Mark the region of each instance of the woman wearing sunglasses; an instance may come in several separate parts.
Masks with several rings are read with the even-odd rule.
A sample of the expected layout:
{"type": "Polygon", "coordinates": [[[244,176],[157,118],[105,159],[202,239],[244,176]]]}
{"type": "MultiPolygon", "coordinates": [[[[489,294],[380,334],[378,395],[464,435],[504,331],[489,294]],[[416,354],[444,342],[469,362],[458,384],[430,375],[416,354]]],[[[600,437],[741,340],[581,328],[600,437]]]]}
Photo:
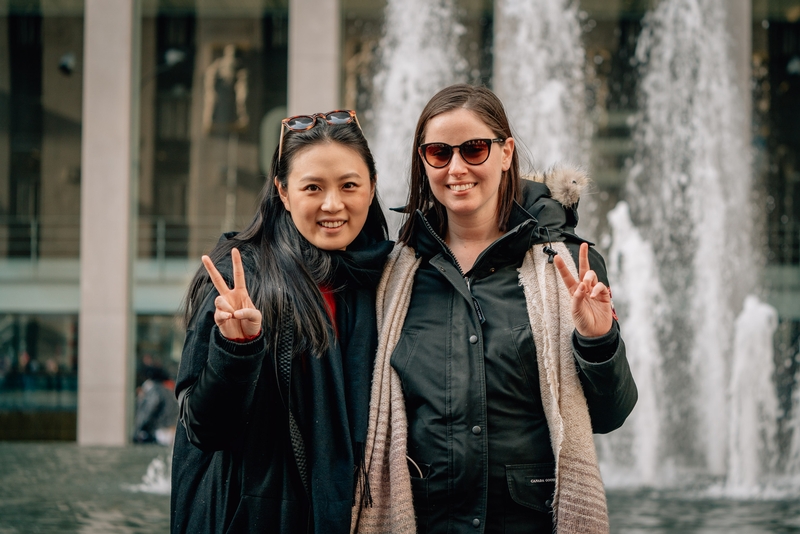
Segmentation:
{"type": "Polygon", "coordinates": [[[375,193],[376,169],[369,149],[353,111],[335,111],[330,113],[288,118],[282,122],[281,141],[272,161],[271,176],[264,188],[257,213],[244,231],[224,235],[192,279],[185,302],[187,334],[176,384],[181,420],[176,436],[172,467],[171,532],[349,533],[356,481],[369,482],[362,474],[372,365],[377,344],[373,294],[392,242],[386,241],[387,226],[375,193]]]}
{"type": "Polygon", "coordinates": [[[377,295],[379,346],[374,375],[366,458],[373,506],[355,511],[355,524],[373,532],[479,533],[551,533],[607,533],[609,528],[604,494],[592,434],[609,432],[621,426],[638,398],[614,314],[602,257],[574,233],[580,190],[588,179],[579,171],[561,168],[540,177],[543,183],[521,179],[517,153],[503,105],[489,89],[457,84],[434,95],[423,111],[416,128],[407,218],[385,270],[377,295]]]}

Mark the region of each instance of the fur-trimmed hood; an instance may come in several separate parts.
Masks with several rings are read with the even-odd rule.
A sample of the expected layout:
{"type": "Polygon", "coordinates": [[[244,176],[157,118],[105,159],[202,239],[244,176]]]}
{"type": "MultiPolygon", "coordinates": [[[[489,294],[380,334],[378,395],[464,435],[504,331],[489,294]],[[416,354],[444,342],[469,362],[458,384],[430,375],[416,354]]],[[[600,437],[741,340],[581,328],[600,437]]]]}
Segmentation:
{"type": "Polygon", "coordinates": [[[509,229],[527,226],[524,222],[532,220],[536,222],[537,232],[543,241],[560,241],[567,239],[580,242],[585,241],[574,234],[578,220],[578,205],[581,195],[591,181],[587,173],[578,167],[559,165],[544,171],[538,171],[530,175],[525,176],[522,184],[523,194],[522,202],[516,204],[509,223],[509,229]]]}
{"type": "Polygon", "coordinates": [[[587,173],[582,169],[578,167],[556,165],[545,171],[537,171],[530,175],[522,177],[525,179],[541,183],[547,186],[550,191],[550,196],[567,208],[576,207],[583,191],[590,183],[590,179],[587,173]]]}

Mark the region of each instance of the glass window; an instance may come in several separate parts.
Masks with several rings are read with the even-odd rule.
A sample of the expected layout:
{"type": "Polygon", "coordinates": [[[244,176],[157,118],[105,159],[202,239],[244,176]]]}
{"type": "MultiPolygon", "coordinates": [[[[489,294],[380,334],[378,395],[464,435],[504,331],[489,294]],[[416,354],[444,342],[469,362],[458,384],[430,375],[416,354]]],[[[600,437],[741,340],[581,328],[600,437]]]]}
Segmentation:
{"type": "Polygon", "coordinates": [[[136,364],[137,412],[133,440],[142,443],[159,439],[147,424],[145,395],[155,376],[160,388],[170,389],[176,376],[184,334],[175,316],[194,270],[200,266],[200,255],[211,249],[222,233],[240,229],[252,219],[279,134],[281,120],[286,117],[288,70],[288,2],[262,0],[235,3],[214,0],[197,3],[177,1],[144,2],[141,25],[140,162],[137,257],[134,296],[136,311],[136,364]]]}
{"type": "Polygon", "coordinates": [[[83,22],[80,9],[48,11],[45,17],[39,9],[25,9],[39,2],[12,3],[12,9],[6,13],[0,12],[0,61],[0,258],[76,258],[79,248],[81,125],[83,22]]]}
{"type": "Polygon", "coordinates": [[[78,315],[12,314],[0,314],[0,439],[75,439],[75,417],[77,406],[77,367],[78,315]]]}
{"type": "Polygon", "coordinates": [[[34,1],[3,2],[0,6],[0,292],[0,439],[75,439],[77,398],[78,269],[80,208],[83,20],[83,1],[69,0],[57,4],[34,1]]]}
{"type": "Polygon", "coordinates": [[[252,217],[273,150],[277,145],[280,120],[284,118],[287,98],[288,6],[280,2],[251,2],[245,7],[231,7],[223,2],[204,2],[201,9],[170,2],[161,2],[145,10],[142,21],[141,157],[138,258],[162,261],[171,258],[195,261],[214,244],[222,232],[239,229],[252,217]]]}

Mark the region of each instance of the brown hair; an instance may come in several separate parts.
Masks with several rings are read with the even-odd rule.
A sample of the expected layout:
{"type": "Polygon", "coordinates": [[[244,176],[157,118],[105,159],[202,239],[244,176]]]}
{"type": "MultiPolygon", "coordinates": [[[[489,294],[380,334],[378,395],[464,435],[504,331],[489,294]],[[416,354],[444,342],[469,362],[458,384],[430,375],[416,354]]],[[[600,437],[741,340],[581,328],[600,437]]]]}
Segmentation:
{"type": "MultiPolygon", "coordinates": [[[[408,242],[415,230],[416,221],[413,215],[419,209],[426,215],[432,211],[436,213],[440,226],[434,229],[442,236],[447,232],[447,217],[443,206],[433,195],[425,172],[424,163],[416,150],[423,141],[426,126],[431,119],[443,113],[462,108],[474,112],[494,133],[498,137],[505,139],[513,137],[507,116],[502,103],[492,91],[485,87],[474,86],[467,84],[455,84],[443,89],[433,96],[422,111],[417,124],[413,142],[409,197],[406,209],[409,219],[402,229],[399,238],[400,242],[408,242]]],[[[499,187],[499,200],[497,210],[497,223],[501,231],[506,231],[514,201],[521,200],[521,181],[517,151],[514,150],[510,167],[503,173],[499,187]]]]}

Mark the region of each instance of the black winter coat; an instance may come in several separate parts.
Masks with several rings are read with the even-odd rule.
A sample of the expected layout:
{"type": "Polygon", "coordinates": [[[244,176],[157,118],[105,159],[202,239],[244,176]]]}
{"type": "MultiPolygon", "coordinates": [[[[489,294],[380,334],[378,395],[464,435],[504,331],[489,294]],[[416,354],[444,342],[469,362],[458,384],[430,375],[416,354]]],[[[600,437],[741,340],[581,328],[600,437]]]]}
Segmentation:
{"type": "MultiPolygon", "coordinates": [[[[487,248],[465,274],[442,239],[434,233],[435,221],[427,221],[417,212],[419,232],[409,244],[424,260],[417,270],[408,313],[391,361],[402,382],[409,425],[408,450],[418,533],[552,532],[550,501],[554,488],[554,458],[539,389],[536,349],[517,270],[529,248],[540,255],[547,240],[565,241],[577,262],[581,239],[573,234],[577,215],[550,198],[546,185],[525,181],[523,205],[515,205],[509,231],[487,248]]],[[[590,339],[574,334],[575,363],[588,403],[594,433],[605,433],[620,427],[636,403],[637,395],[616,321],[606,336],[590,339]]],[[[608,283],[603,258],[590,248],[590,263],[601,281],[608,283]]]]}
{"type": "MultiPolygon", "coordinates": [[[[273,348],[264,335],[248,343],[234,343],[223,338],[213,320],[217,291],[209,284],[208,293],[189,324],[176,385],[181,420],[176,433],[172,469],[171,526],[172,533],[349,533],[355,473],[365,437],[371,373],[377,341],[374,307],[374,289],[392,242],[382,242],[368,246],[360,251],[338,253],[335,287],[343,287],[335,293],[337,341],[322,358],[304,357],[284,358],[286,351],[273,348]],[[283,361],[292,370],[290,375],[278,367],[283,361]],[[291,436],[289,410],[297,432],[291,436]]],[[[242,253],[246,279],[256,276],[253,262],[242,253]]],[[[230,259],[226,265],[217,265],[223,276],[230,278],[230,259]]]]}

